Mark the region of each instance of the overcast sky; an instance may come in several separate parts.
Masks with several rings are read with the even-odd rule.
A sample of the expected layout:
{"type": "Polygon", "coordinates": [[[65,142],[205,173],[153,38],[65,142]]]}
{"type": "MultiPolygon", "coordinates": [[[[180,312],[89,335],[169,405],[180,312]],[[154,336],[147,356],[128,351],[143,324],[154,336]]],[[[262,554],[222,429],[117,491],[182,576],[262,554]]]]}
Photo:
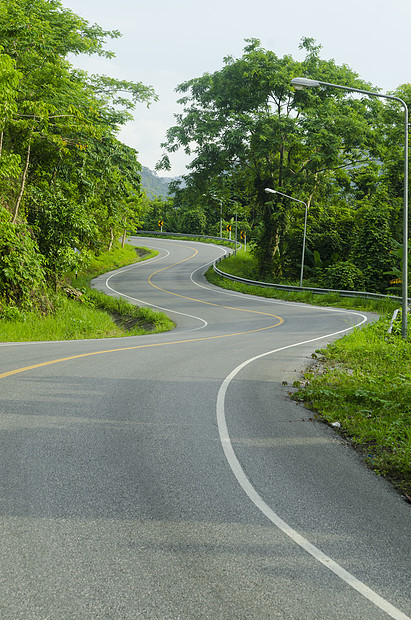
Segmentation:
{"type": "MultiPolygon", "coordinates": [[[[110,30],[117,29],[122,33],[121,39],[108,41],[107,47],[115,52],[116,58],[109,60],[72,57],[71,63],[93,73],[104,74],[153,86],[160,99],[148,108],[142,103],[135,110],[135,120],[121,130],[120,139],[138,151],[140,164],[153,169],[162,155],[161,144],[169,127],[175,124],[173,115],[182,109],[176,102],[175,86],[185,81],[222,68],[224,57],[229,55],[239,58],[242,54],[246,38],[258,38],[265,49],[270,49],[280,57],[288,53],[299,61],[304,55],[298,47],[302,37],[313,37],[322,47],[322,59],[334,58],[337,64],[347,64],[365,80],[386,92],[394,90],[401,84],[411,82],[411,49],[410,44],[411,0],[248,0],[118,0],[62,0],[63,5],[89,21],[110,30]]],[[[171,173],[159,172],[160,176],[177,176],[184,173],[187,160],[183,153],[171,154],[171,173]]]]}

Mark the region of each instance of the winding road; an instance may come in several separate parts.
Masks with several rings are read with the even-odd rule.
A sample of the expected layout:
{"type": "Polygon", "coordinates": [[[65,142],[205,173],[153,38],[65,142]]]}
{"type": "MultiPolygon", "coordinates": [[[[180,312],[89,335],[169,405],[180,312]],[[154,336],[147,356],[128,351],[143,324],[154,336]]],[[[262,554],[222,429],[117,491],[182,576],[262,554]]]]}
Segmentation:
{"type": "Polygon", "coordinates": [[[137,304],[163,310],[176,322],[176,330],[162,334],[114,339],[0,345],[0,537],[0,616],[1,620],[74,619],[220,619],[377,620],[387,618],[405,619],[411,617],[410,562],[411,555],[410,508],[390,485],[365,468],[356,454],[329,428],[309,419],[311,413],[288,398],[287,387],[310,362],[312,352],[371,318],[357,312],[266,299],[226,291],[208,284],[203,275],[210,263],[226,251],[214,245],[161,239],[135,238],[130,242],[159,250],[157,257],[97,278],[93,285],[112,295],[120,295],[137,304]]]}

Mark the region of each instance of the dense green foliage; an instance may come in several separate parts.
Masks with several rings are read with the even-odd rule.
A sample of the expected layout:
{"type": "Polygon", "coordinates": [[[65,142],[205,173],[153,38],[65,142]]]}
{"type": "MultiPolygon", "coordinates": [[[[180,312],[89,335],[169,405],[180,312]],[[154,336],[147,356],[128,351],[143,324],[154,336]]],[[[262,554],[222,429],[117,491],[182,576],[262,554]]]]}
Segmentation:
{"type": "MultiPolygon", "coordinates": [[[[199,208],[206,214],[206,234],[219,234],[219,207],[222,203],[224,235],[228,223],[237,213],[239,229],[247,233],[247,239],[257,260],[255,278],[297,278],[300,269],[304,224],[304,207],[280,195],[269,195],[264,191],[267,186],[299,200],[308,205],[306,268],[314,285],[326,285],[330,282],[337,288],[345,287],[384,292],[390,287],[389,273],[399,268],[398,256],[392,251],[396,243],[402,243],[403,151],[404,116],[402,107],[390,100],[368,97],[355,97],[339,89],[324,88],[295,91],[290,84],[292,77],[303,76],[361,89],[376,91],[376,87],[364,81],[346,65],[339,66],[332,60],[322,60],[319,48],[312,39],[304,38],[300,46],[305,52],[305,60],[298,62],[288,55],[281,58],[271,51],[263,49],[257,40],[248,40],[242,58],[226,58],[221,69],[180,84],[177,89],[181,94],[182,113],[176,116],[176,125],[168,130],[164,156],[158,167],[169,167],[168,154],[182,147],[192,158],[184,189],[176,185],[174,209],[182,226],[184,213],[199,208]]],[[[411,84],[398,87],[396,94],[411,104],[411,84]]]]}
{"type": "Polygon", "coordinates": [[[157,333],[173,329],[174,324],[164,313],[130,304],[124,300],[109,296],[88,286],[92,278],[122,266],[132,264],[142,259],[150,258],[155,252],[142,248],[136,248],[127,244],[123,247],[115,247],[112,251],[100,253],[98,257],[93,257],[84,270],[66,275],[64,289],[51,295],[52,304],[46,315],[39,307],[18,308],[9,305],[0,317],[0,341],[9,342],[102,338],[142,335],[140,334],[157,333]]]}
{"type": "Polygon", "coordinates": [[[27,226],[13,224],[6,210],[0,206],[0,312],[4,311],[6,307],[19,305],[24,308],[31,305],[45,287],[42,256],[38,252],[38,246],[31,236],[27,226]]]}
{"type": "Polygon", "coordinates": [[[56,288],[65,271],[77,267],[95,252],[108,247],[129,227],[137,224],[142,212],[140,168],[135,151],[120,142],[116,136],[120,127],[131,118],[131,112],[138,102],[148,103],[156,97],[152,88],[139,83],[117,80],[104,76],[90,76],[82,71],[75,70],[68,60],[69,55],[94,54],[109,57],[113,55],[103,47],[106,40],[120,35],[117,31],[105,31],[64,8],[58,0],[3,0],[0,7],[0,246],[2,253],[0,268],[0,286],[1,306],[25,306],[38,302],[39,290],[45,292],[48,284],[56,288]]]}

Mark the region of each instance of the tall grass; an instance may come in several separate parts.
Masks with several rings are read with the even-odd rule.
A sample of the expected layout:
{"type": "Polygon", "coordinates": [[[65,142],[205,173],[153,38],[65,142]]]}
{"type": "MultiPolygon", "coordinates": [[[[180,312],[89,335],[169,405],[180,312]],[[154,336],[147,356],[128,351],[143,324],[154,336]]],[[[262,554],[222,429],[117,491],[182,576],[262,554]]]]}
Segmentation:
{"type": "Polygon", "coordinates": [[[120,337],[156,333],[173,329],[174,323],[163,313],[129,304],[122,299],[113,298],[88,287],[92,278],[122,266],[132,264],[157,254],[151,250],[129,246],[119,247],[110,252],[102,253],[93,259],[83,272],[67,274],[65,280],[67,285],[75,288],[80,294],[77,299],[69,299],[64,292],[52,296],[52,311],[44,315],[39,309],[23,313],[13,309],[7,316],[0,319],[0,342],[40,341],[120,337]]]}

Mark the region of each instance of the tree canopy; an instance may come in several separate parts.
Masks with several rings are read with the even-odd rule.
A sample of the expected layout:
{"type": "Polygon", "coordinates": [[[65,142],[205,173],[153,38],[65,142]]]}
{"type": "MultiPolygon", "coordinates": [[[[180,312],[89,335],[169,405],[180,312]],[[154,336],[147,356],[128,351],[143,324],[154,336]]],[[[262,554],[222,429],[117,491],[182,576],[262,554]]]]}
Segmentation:
{"type": "MultiPolygon", "coordinates": [[[[357,206],[355,194],[365,199],[377,191],[389,169],[389,162],[397,166],[398,158],[392,149],[387,159],[389,136],[398,131],[393,107],[387,108],[379,99],[348,96],[344,91],[333,89],[294,91],[290,84],[293,77],[302,76],[361,89],[377,90],[346,65],[338,66],[334,60],[323,60],[320,55],[321,48],[311,38],[303,38],[300,47],[306,53],[303,61],[295,61],[289,54],[281,58],[271,51],[263,49],[257,39],[248,39],[241,58],[226,57],[222,69],[182,83],[177,88],[184,111],[176,116],[176,125],[168,130],[164,156],[158,167],[169,167],[168,154],[182,148],[192,159],[186,179],[187,187],[181,194],[217,196],[224,201],[229,197],[248,207],[253,224],[253,242],[261,277],[296,274],[295,251],[297,237],[302,236],[303,211],[281,195],[268,195],[264,189],[269,187],[307,203],[310,209],[310,243],[326,233],[318,227],[327,228],[328,243],[321,242],[324,258],[346,258],[352,247],[339,227],[343,216],[350,215],[343,228],[351,232],[356,224],[354,212],[357,206]],[[298,220],[300,233],[294,224],[298,220]]],[[[390,231],[394,235],[395,216],[391,212],[390,231]]],[[[396,166],[393,178],[399,180],[396,166]]]]}
{"type": "MultiPolygon", "coordinates": [[[[22,229],[26,227],[43,258],[42,263],[47,279],[55,284],[62,273],[73,265],[91,249],[110,245],[115,237],[141,216],[140,166],[136,151],[117,140],[119,128],[132,118],[131,114],[137,104],[149,104],[157,98],[153,88],[141,83],[88,74],[73,67],[68,59],[69,55],[94,54],[111,58],[113,54],[105,48],[106,40],[121,36],[117,30],[106,31],[97,25],[92,25],[55,0],[3,0],[0,6],[0,209],[10,216],[11,224],[22,229]]],[[[12,275],[9,268],[0,272],[0,278],[6,279],[12,275]]],[[[5,235],[0,235],[0,245],[8,242],[5,235]]]]}
{"type": "MultiPolygon", "coordinates": [[[[0,305],[44,303],[44,286],[58,286],[63,274],[103,247],[108,248],[129,229],[143,224],[155,229],[161,219],[169,231],[217,234],[236,220],[253,248],[260,279],[295,278],[299,272],[304,220],[303,202],[308,208],[307,249],[307,273],[317,283],[360,282],[370,290],[386,290],[391,275],[399,270],[398,245],[401,241],[403,164],[401,112],[393,101],[353,96],[337,89],[319,89],[296,92],[290,85],[292,77],[303,76],[362,89],[378,90],[349,67],[321,58],[321,47],[311,38],[303,38],[300,46],[305,58],[299,61],[263,48],[257,39],[247,39],[241,58],[226,57],[220,69],[177,85],[182,111],[167,133],[160,168],[170,168],[168,154],[182,148],[192,159],[183,183],[170,183],[174,197],[148,199],[143,193],[137,152],[118,140],[119,129],[130,120],[137,105],[148,105],[158,98],[150,85],[91,74],[74,68],[68,58],[86,53],[112,58],[105,44],[121,34],[89,23],[55,0],[4,0],[0,5],[0,257],[0,305]],[[25,276],[17,266],[23,253],[36,258],[25,276]],[[266,194],[267,187],[282,193],[266,194]]],[[[411,104],[411,85],[403,84],[396,94],[411,104]]]]}

